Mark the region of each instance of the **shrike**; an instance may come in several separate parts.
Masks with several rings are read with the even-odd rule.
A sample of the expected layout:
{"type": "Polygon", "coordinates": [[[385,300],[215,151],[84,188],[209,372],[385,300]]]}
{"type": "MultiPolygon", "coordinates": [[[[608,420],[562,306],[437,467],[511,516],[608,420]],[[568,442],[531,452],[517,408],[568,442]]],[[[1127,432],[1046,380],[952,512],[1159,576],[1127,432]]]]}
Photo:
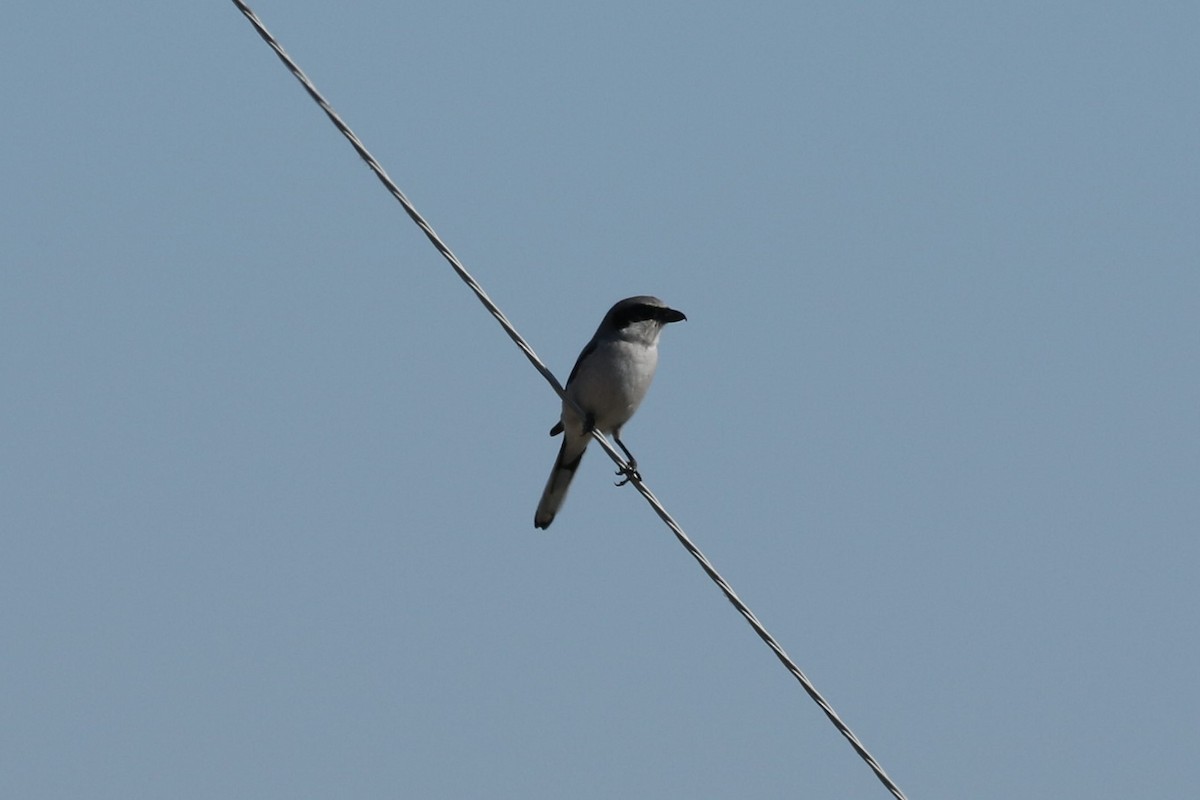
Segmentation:
{"type": "Polygon", "coordinates": [[[636,296],[619,301],[608,312],[577,360],[567,380],[560,421],[550,431],[551,436],[563,433],[562,444],[535,514],[535,528],[547,529],[561,505],[590,440],[593,429],[603,434],[611,433],[628,460],[630,470],[617,472],[625,476],[625,483],[636,471],[636,461],[620,439],[621,429],[642,402],[654,376],[658,358],[657,343],[665,324],[686,320],[684,314],[665,305],[660,299],[650,296],[636,296]]]}

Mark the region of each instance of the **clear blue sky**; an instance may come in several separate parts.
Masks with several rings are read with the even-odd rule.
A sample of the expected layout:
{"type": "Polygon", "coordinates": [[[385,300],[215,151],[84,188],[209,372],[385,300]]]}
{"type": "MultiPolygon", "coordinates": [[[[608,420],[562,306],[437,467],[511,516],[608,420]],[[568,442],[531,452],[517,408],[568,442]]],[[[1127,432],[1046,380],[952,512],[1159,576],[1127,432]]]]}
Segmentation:
{"type": "MultiPolygon", "coordinates": [[[[560,377],[613,300],[656,293],[690,317],[665,333],[658,381],[626,433],[646,480],[911,798],[1193,798],[1197,782],[1200,573],[1200,13],[1194,3],[605,3],[258,2],[252,5],[560,377]]],[[[553,458],[557,400],[229,2],[11,5],[0,30],[5,126],[0,195],[0,796],[8,798],[886,798],[883,788],[631,488],[614,489],[609,461],[593,447],[553,529],[535,532],[531,515],[553,458]]]]}

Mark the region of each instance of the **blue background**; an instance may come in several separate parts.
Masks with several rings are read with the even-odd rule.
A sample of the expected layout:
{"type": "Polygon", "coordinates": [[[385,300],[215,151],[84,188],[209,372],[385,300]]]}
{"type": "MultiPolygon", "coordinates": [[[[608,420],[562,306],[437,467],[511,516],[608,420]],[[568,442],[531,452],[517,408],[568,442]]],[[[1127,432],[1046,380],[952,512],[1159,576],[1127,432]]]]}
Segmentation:
{"type": "MultiPolygon", "coordinates": [[[[1192,798],[1197,783],[1200,532],[1200,14],[1193,3],[393,3],[260,0],[254,8],[561,378],[612,301],[652,292],[690,316],[664,334],[657,385],[625,433],[648,483],[911,798],[1192,798]]],[[[16,798],[637,797],[887,797],[885,790],[630,487],[613,489],[609,460],[593,447],[552,530],[534,531],[531,516],[556,450],[556,399],[229,2],[12,5],[0,31],[5,146],[0,150],[0,796],[16,798]]]]}

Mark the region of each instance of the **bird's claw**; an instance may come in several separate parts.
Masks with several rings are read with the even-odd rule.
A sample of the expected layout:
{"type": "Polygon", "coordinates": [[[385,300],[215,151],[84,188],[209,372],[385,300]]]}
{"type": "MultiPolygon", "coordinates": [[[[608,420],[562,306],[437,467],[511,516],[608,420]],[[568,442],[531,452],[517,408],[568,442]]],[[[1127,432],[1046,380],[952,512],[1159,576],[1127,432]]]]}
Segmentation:
{"type": "Polygon", "coordinates": [[[618,487],[624,486],[632,480],[636,480],[640,482],[642,480],[637,468],[636,462],[632,462],[626,466],[618,469],[615,474],[624,478],[620,481],[613,484],[618,487]]]}

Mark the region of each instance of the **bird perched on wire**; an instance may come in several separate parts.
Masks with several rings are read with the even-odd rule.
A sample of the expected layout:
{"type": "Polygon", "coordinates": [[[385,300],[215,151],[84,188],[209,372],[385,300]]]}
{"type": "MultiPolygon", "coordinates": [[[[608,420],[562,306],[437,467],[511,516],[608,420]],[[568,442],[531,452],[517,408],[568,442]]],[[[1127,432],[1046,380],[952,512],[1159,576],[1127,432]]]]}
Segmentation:
{"type": "Polygon", "coordinates": [[[550,431],[551,436],[563,433],[563,441],[535,514],[535,528],[546,529],[551,524],[562,503],[594,430],[604,434],[610,433],[627,458],[628,468],[617,472],[625,477],[620,486],[636,475],[636,461],[620,439],[620,432],[643,400],[655,374],[658,357],[657,343],[665,324],[686,320],[686,316],[652,296],[636,296],[619,301],[608,312],[577,360],[567,380],[560,421],[550,431]]]}

